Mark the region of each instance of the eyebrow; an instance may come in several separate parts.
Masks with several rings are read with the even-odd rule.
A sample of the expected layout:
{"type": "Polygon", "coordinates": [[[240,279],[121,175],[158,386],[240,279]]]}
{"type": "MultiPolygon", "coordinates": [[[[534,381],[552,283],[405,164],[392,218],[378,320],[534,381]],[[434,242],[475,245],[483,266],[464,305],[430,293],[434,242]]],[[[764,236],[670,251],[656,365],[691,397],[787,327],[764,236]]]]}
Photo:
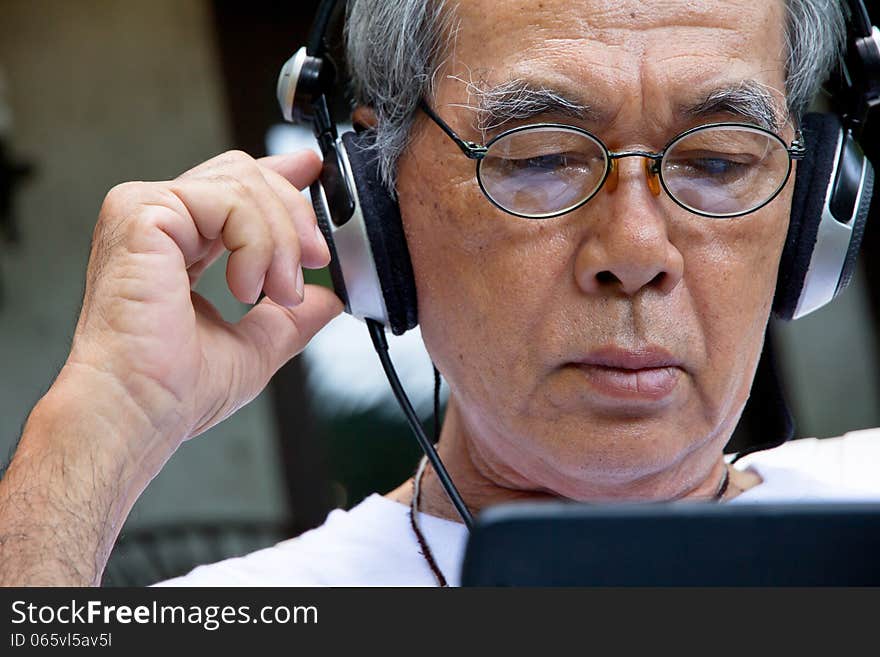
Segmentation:
{"type": "MultiPolygon", "coordinates": [[[[467,86],[469,97],[475,98],[476,104],[453,104],[476,112],[475,128],[482,133],[496,130],[511,121],[524,120],[543,115],[559,115],[586,122],[600,123],[607,119],[607,114],[584,101],[574,98],[567,92],[542,85],[537,85],[522,79],[515,79],[490,87],[471,81],[464,81],[467,86]]],[[[727,114],[736,116],[770,130],[779,130],[781,123],[777,102],[765,85],[753,80],[744,80],[737,83],[713,89],[695,103],[678,106],[678,115],[688,119],[702,119],[721,114],[727,114]]]]}
{"type": "Polygon", "coordinates": [[[721,114],[731,114],[745,119],[769,130],[778,130],[781,123],[777,104],[773,95],[766,86],[753,80],[745,80],[737,84],[717,88],[708,93],[702,100],[694,104],[679,107],[679,114],[692,119],[699,119],[721,114]]]}
{"type": "Polygon", "coordinates": [[[469,96],[475,98],[477,104],[456,104],[454,105],[476,111],[475,129],[483,133],[497,129],[510,121],[527,119],[546,114],[555,114],[583,121],[598,121],[601,117],[600,113],[584,102],[573,99],[565,93],[543,85],[538,86],[521,79],[514,79],[489,88],[473,82],[466,82],[469,96]]]}

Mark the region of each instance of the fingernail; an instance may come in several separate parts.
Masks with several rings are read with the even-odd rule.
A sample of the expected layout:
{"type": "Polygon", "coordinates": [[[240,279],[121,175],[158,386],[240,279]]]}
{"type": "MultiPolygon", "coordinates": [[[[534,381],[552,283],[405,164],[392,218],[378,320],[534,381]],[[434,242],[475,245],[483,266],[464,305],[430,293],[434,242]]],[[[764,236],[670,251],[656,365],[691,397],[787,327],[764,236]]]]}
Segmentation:
{"type": "Polygon", "coordinates": [[[263,292],[263,287],[265,283],[265,273],[260,281],[252,300],[251,305],[255,304],[259,301],[260,297],[263,292]]]}
{"type": "Polygon", "coordinates": [[[300,266],[297,271],[296,286],[296,290],[297,294],[301,301],[304,299],[304,280],[302,267],[300,266]]]}
{"type": "Polygon", "coordinates": [[[327,245],[326,241],[321,231],[319,226],[315,225],[315,231],[317,242],[329,255],[329,249],[327,245]]]}

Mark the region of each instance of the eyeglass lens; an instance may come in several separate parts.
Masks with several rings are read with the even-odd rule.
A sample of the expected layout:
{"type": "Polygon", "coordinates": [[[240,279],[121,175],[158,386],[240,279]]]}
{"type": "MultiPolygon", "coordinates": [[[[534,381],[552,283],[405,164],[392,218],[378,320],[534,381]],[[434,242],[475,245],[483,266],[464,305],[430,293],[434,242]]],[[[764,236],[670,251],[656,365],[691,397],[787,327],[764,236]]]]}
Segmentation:
{"type": "MultiPolygon", "coordinates": [[[[661,163],[660,175],[667,191],[678,204],[697,213],[719,217],[743,214],[764,205],[777,194],[786,181],[790,167],[790,159],[784,143],[773,134],[745,126],[708,126],[685,134],[668,146],[661,163]]],[[[479,164],[478,175],[485,193],[500,207],[516,214],[536,218],[558,215],[572,209],[592,197],[600,188],[608,170],[608,153],[598,140],[579,130],[553,126],[537,126],[508,132],[490,143],[486,154],[479,164]]]]}

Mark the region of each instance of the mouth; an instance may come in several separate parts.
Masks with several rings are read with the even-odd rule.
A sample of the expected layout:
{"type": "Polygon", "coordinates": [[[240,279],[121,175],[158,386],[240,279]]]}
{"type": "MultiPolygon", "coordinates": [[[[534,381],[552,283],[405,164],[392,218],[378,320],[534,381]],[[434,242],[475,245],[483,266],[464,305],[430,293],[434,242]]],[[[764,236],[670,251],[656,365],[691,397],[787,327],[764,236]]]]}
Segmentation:
{"type": "Polygon", "coordinates": [[[599,396],[616,400],[651,403],[660,402],[669,398],[677,387],[684,373],[683,364],[666,351],[655,347],[633,350],[623,349],[616,347],[606,347],[592,352],[572,363],[583,375],[588,384],[599,396]]]}

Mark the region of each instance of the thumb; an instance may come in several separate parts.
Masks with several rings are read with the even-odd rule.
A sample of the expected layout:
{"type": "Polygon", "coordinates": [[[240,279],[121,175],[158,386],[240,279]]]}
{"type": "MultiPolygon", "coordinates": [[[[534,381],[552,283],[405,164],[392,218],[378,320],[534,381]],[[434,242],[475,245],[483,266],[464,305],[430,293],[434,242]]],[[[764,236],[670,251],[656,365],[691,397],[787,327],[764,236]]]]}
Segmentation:
{"type": "Polygon", "coordinates": [[[290,359],[302,351],[315,334],[343,310],[343,304],[330,289],[317,285],[306,285],[304,293],[304,302],[293,308],[284,307],[265,297],[236,324],[235,330],[253,351],[255,362],[263,364],[261,382],[264,386],[275,372],[290,359]]]}

